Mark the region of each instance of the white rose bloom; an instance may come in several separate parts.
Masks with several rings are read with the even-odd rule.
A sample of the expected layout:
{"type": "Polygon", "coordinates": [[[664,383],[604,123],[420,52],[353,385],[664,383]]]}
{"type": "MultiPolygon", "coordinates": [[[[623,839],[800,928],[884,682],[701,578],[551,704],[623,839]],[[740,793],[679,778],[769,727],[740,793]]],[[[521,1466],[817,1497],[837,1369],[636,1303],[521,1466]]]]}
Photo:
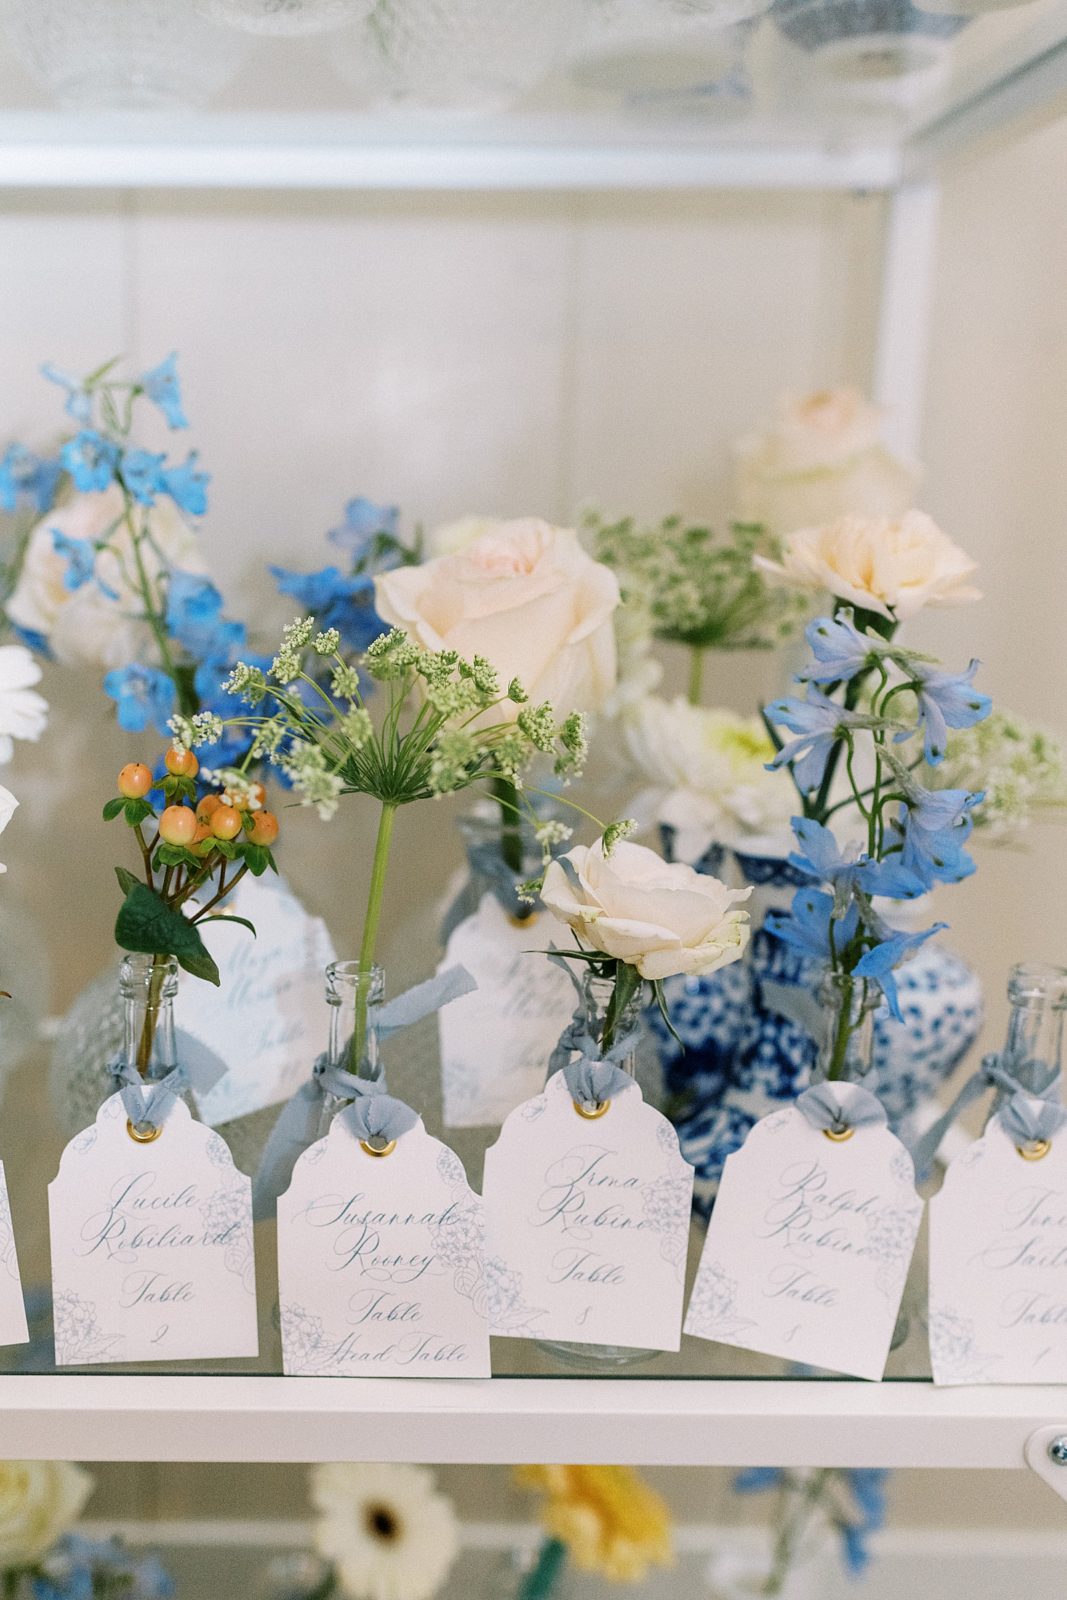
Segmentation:
{"type": "Polygon", "coordinates": [[[682,696],[669,701],[649,695],[628,708],[622,721],[628,752],[649,783],[634,810],[676,830],[675,858],[695,863],[713,841],[722,844],[743,843],[747,837],[788,833],[789,820],[796,810],[796,792],[786,772],[765,770],[776,751],[760,718],[741,716],[725,709],[693,706],[682,696]]]}
{"type": "Polygon", "coordinates": [[[765,431],[746,437],[735,448],[735,497],[740,518],[764,524],[780,535],[846,515],[899,516],[913,505],[920,477],[915,466],[893,455],[882,441],[883,415],[855,388],[847,387],[800,396],[785,395],[779,400],[776,418],[765,431]]]}
{"type": "Polygon", "coordinates": [[[457,553],[485,535],[495,532],[501,525],[501,519],[485,515],[471,514],[439,525],[426,536],[426,549],[430,557],[457,553]]]}
{"type": "Polygon", "coordinates": [[[342,1593],[363,1600],[429,1600],[438,1593],[459,1551],[458,1524],[451,1501],[437,1490],[431,1471],[423,1467],[392,1464],[333,1464],[313,1467],[310,1477],[311,1501],[318,1515],[313,1534],[316,1551],[335,1565],[342,1593]]]}
{"type": "MultiPolygon", "coordinates": [[[[133,660],[155,660],[150,631],[137,619],[144,607],[133,585],[134,569],[131,536],[121,522],[108,537],[109,548],[97,557],[97,575],[117,598],[112,599],[92,579],[73,591],[63,584],[69,563],[54,549],[53,529],[72,538],[91,541],[103,538],[122,516],[124,498],[115,484],[103,492],[78,494],[42,519],[30,534],[17,585],[5,608],[11,621],[21,628],[42,635],[61,664],[121,667],[133,660]]],[[[150,581],[159,575],[161,563],[194,572],[206,571],[196,536],[171,501],[163,497],[148,513],[153,545],[143,546],[143,558],[150,581]]]]}
{"type": "Polygon", "coordinates": [[[700,874],[684,863],[668,864],[647,847],[623,841],[606,857],[601,839],[591,847],[577,846],[563,858],[570,866],[572,877],[558,859],[548,864],[541,895],[544,904],[560,920],[572,928],[585,946],[634,966],[644,979],[655,981],[679,974],[706,975],[741,958],[749,939],[748,912],[734,908],[749,897],[752,889],[732,890],[712,876],[700,874]]]}
{"type": "MultiPolygon", "coordinates": [[[[465,659],[483,655],[499,673],[503,694],[514,677],[519,679],[534,704],[548,700],[559,713],[601,709],[614,688],[617,662],[612,618],[620,599],[615,573],[586,554],[573,530],[557,528],[534,518],[500,523],[459,552],[381,574],[375,579],[376,609],[386,622],[402,629],[425,650],[455,649],[465,659]]],[[[514,719],[520,707],[506,702],[491,713],[493,719],[514,719]]]]}
{"type": "Polygon", "coordinates": [[[41,670],[28,649],[21,645],[0,645],[0,765],[11,761],[14,751],[14,739],[37,741],[47,725],[48,703],[34,688],[41,678],[41,670]]]}
{"type": "Polygon", "coordinates": [[[80,1514],[92,1490],[94,1480],[80,1466],[62,1462],[9,1461],[0,1463],[0,1568],[31,1564],[43,1557],[68,1530],[80,1514]]]}
{"type": "Polygon", "coordinates": [[[897,621],[907,620],[926,606],[951,606],[981,599],[981,592],[966,582],[977,566],[925,513],[914,510],[897,519],[846,516],[826,526],[802,529],[787,537],[780,562],[757,556],[755,562],[771,581],[817,592],[826,592],[839,599],[897,621]]]}

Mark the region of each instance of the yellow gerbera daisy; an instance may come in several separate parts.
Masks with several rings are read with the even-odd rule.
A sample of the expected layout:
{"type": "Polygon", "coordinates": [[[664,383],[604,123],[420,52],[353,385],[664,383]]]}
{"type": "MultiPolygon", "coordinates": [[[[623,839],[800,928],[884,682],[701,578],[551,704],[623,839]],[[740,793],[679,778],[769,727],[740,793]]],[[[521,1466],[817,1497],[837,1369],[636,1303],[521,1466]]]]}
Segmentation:
{"type": "Polygon", "coordinates": [[[671,1566],[674,1559],[671,1536],[671,1518],[666,1504],[632,1468],[617,1466],[574,1465],[568,1466],[535,1465],[516,1468],[517,1481],[523,1486],[542,1491],[547,1497],[541,1516],[548,1535],[565,1543],[576,1567],[616,1582],[643,1581],[652,1565],[671,1566]]]}

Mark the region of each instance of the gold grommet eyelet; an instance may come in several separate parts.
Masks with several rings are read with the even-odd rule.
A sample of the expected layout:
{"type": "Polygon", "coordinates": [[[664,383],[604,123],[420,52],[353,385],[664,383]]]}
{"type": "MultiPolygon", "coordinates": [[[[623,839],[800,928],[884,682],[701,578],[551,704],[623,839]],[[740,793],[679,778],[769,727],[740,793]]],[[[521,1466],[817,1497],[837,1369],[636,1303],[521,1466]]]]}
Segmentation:
{"type": "Polygon", "coordinates": [[[590,1106],[576,1100],[572,1101],[575,1111],[586,1120],[596,1120],[605,1115],[612,1104],[610,1098],[590,1106]]]}
{"type": "Polygon", "coordinates": [[[367,1154],[373,1157],[384,1157],[389,1155],[395,1150],[397,1142],[395,1138],[382,1145],[376,1146],[367,1140],[360,1140],[360,1147],[367,1154]]]}
{"type": "Polygon", "coordinates": [[[838,1143],[842,1143],[852,1138],[855,1130],[851,1125],[837,1129],[833,1128],[827,1128],[823,1130],[824,1136],[832,1142],[838,1143]]]}
{"type": "Polygon", "coordinates": [[[1030,1161],[1038,1161],[1044,1158],[1050,1151],[1052,1147],[1051,1140],[1041,1139],[1026,1145],[1016,1146],[1018,1154],[1025,1160],[1030,1161]]]}
{"type": "Polygon", "coordinates": [[[508,921],[511,926],[520,929],[529,929],[536,925],[541,914],[535,911],[525,916],[520,916],[512,914],[508,914],[508,921]]]}
{"type": "Polygon", "coordinates": [[[126,1127],[129,1138],[139,1144],[148,1144],[154,1142],[162,1132],[162,1124],[153,1126],[146,1124],[141,1127],[135,1125],[128,1117],[126,1127]]]}

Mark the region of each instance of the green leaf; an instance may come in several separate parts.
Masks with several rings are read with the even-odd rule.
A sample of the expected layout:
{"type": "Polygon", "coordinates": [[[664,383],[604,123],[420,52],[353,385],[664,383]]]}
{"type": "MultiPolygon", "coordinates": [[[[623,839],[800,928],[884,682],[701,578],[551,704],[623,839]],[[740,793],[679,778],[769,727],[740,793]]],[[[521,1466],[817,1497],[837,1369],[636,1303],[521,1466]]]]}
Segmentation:
{"type": "Polygon", "coordinates": [[[245,844],[241,851],[245,863],[254,877],[261,877],[270,864],[269,853],[266,847],[249,844],[245,844]]]}
{"type": "Polygon", "coordinates": [[[253,937],[257,937],[255,927],[248,919],[231,913],[219,912],[199,919],[199,924],[217,921],[240,924],[246,928],[252,933],[253,937]]]}
{"type": "Polygon", "coordinates": [[[131,889],[141,882],[134,873],[121,866],[116,866],[115,870],[118,881],[124,895],[128,895],[131,889]]]}
{"type": "Polygon", "coordinates": [[[116,919],[115,938],[120,947],[131,952],[174,955],[185,970],[217,985],[221,983],[218,969],[195,926],[179,911],[165,903],[159,895],[145,884],[137,882],[130,889],[116,919]]]}
{"type": "Polygon", "coordinates": [[[215,847],[222,856],[229,860],[233,860],[237,858],[239,852],[239,848],[234,841],[221,839],[215,839],[213,842],[215,847]]]}
{"type": "Polygon", "coordinates": [[[139,799],[126,799],[123,807],[127,823],[132,827],[137,825],[149,817],[155,815],[153,807],[147,800],[139,799]]]}
{"type": "Polygon", "coordinates": [[[156,859],[165,865],[171,866],[189,864],[192,859],[186,847],[163,843],[158,848],[156,852],[156,859]]]}
{"type": "Polygon", "coordinates": [[[125,798],[121,796],[116,796],[107,802],[103,808],[102,816],[105,821],[113,820],[116,817],[123,811],[126,804],[125,798]]]}

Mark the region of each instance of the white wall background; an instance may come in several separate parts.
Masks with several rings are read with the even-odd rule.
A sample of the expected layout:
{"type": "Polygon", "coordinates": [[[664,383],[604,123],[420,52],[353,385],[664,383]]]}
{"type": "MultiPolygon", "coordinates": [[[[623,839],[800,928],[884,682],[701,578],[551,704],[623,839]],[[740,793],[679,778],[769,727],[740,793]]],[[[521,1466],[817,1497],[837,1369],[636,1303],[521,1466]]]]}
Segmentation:
{"type": "MultiPolygon", "coordinates": [[[[0,202],[0,436],[45,437],[57,419],[56,394],[34,376],[42,358],[85,370],[118,350],[140,363],[179,349],[195,442],[216,478],[206,543],[237,614],[268,616],[265,562],[318,566],[327,558],[320,537],[352,493],[399,501],[409,518],[431,522],[472,510],[566,518],[590,496],[611,508],[721,516],[728,507],[727,443],[785,388],[870,378],[883,204],[846,196],[279,196],[22,196],[0,202]]],[[[983,683],[1006,702],[1066,732],[1063,619],[1067,564],[1067,128],[1056,126],[947,175],[925,448],[928,508],[982,563],[987,603],[928,621],[918,634],[957,658],[983,657],[983,683]]],[[[109,957],[114,840],[95,819],[118,765],[131,753],[94,684],[52,671],[57,720],[46,744],[19,757],[17,785],[25,806],[4,838],[5,896],[19,896],[49,928],[60,1007],[109,957]]],[[[976,960],[994,997],[1015,958],[1067,959],[1066,830],[1035,828],[1029,852],[984,857],[980,874],[946,903],[955,941],[976,960]]],[[[289,876],[330,915],[340,945],[355,936],[366,846],[365,817],[353,806],[327,833],[303,815],[287,830],[289,876]],[[337,891],[339,856],[351,870],[337,891]]],[[[1062,1521],[1062,1508],[1021,1474],[938,1477],[900,1474],[895,1494],[902,1520],[1062,1521]]],[[[393,920],[442,881],[449,867],[407,818],[393,881],[393,920]]],[[[105,1473],[102,1510],[150,1512],[163,1498],[158,1469],[105,1473]]],[[[670,1494],[690,1516],[724,1515],[724,1475],[670,1473],[670,1494]]],[[[294,1477],[278,1472],[226,1481],[254,1515],[270,1505],[292,1512],[294,1477]]],[[[774,686],[767,662],[738,658],[721,669],[722,696],[745,708],[774,686]]],[[[214,1510],[209,1473],[167,1472],[167,1510],[214,1510]]],[[[456,1489],[479,1515],[496,1493],[481,1474],[456,1474],[456,1489]]],[[[989,1043],[1003,1022],[995,1005],[989,1043]]]]}

